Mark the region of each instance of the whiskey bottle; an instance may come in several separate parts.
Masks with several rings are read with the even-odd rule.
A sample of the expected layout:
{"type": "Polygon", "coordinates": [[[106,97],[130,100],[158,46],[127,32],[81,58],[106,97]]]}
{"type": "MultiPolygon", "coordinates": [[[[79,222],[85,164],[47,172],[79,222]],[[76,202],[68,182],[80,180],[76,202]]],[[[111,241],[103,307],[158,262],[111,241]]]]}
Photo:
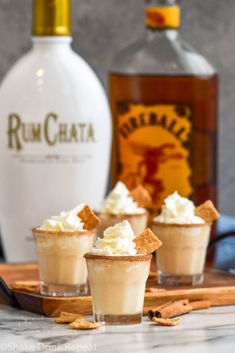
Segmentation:
{"type": "Polygon", "coordinates": [[[18,61],[7,74],[0,87],[0,215],[0,222],[5,255],[8,261],[29,261],[35,258],[31,228],[42,223],[43,219],[64,209],[70,209],[82,201],[95,206],[104,196],[108,177],[111,137],[111,117],[108,103],[104,90],[96,76],[86,62],[71,49],[70,0],[34,0],[33,41],[32,49],[18,61]]]}
{"type": "Polygon", "coordinates": [[[179,33],[180,21],[180,8],[176,0],[151,0],[146,4],[146,31],[144,37],[122,51],[114,61],[110,74],[110,95],[114,128],[113,156],[112,160],[113,182],[120,178],[130,189],[141,183],[148,189],[153,198],[153,212],[158,211],[165,197],[176,190],[185,197],[190,197],[198,204],[209,198],[216,204],[217,160],[217,92],[218,80],[216,71],[206,59],[182,39],[179,33]]]}

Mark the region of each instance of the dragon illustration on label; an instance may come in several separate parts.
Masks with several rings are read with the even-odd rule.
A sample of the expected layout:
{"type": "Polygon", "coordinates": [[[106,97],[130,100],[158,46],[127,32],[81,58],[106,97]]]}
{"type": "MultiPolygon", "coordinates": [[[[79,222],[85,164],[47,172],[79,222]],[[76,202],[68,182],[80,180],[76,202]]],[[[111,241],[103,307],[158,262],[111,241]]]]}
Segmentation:
{"type": "Polygon", "coordinates": [[[190,145],[192,124],[191,121],[191,111],[188,106],[168,105],[161,105],[123,104],[119,110],[117,122],[117,139],[118,179],[122,180],[130,189],[139,184],[143,184],[150,192],[153,200],[153,209],[158,210],[166,196],[177,189],[183,195],[188,197],[192,192],[190,158],[190,145]]]}

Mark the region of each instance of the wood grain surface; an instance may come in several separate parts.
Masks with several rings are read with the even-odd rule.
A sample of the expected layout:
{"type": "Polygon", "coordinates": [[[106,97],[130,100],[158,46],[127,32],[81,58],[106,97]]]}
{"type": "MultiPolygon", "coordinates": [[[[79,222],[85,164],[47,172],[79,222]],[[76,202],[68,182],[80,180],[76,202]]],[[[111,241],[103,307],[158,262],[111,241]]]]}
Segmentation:
{"type": "MultiPolygon", "coordinates": [[[[209,300],[212,304],[212,306],[229,305],[235,304],[235,276],[222,271],[207,269],[205,273],[205,280],[203,284],[195,287],[190,286],[180,287],[170,287],[158,286],[156,272],[153,270],[147,283],[147,290],[152,292],[146,292],[145,296],[144,313],[149,309],[169,301],[180,299],[187,298],[191,301],[196,300],[209,300]]],[[[91,296],[86,296],[67,298],[44,297],[36,293],[35,294],[19,291],[14,291],[15,296],[21,308],[28,311],[47,316],[56,316],[62,311],[76,312],[82,314],[87,315],[92,313],[91,296]]],[[[37,264],[0,264],[0,276],[5,280],[8,285],[17,280],[38,280],[38,275],[37,264]]]]}

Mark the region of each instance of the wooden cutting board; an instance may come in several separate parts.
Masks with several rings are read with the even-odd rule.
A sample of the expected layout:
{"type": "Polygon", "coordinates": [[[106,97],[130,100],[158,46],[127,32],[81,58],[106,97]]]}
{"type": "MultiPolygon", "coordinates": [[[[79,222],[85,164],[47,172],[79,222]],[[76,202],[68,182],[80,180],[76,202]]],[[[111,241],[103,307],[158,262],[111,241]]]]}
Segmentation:
{"type": "MultiPolygon", "coordinates": [[[[205,275],[205,280],[203,284],[195,287],[190,286],[184,287],[166,287],[157,285],[157,281],[156,272],[151,272],[150,276],[147,283],[147,290],[155,290],[155,292],[146,292],[145,296],[144,313],[151,307],[152,308],[169,301],[187,298],[191,301],[198,300],[209,300],[213,306],[231,305],[235,304],[235,275],[229,274],[223,271],[207,269],[205,275]]],[[[35,313],[48,316],[56,316],[62,311],[66,311],[77,312],[84,315],[88,315],[92,313],[91,297],[87,296],[67,298],[61,298],[47,297],[36,294],[19,291],[13,291],[14,294],[21,309],[35,313]]],[[[0,276],[5,280],[8,285],[17,280],[38,280],[38,272],[36,264],[0,264],[0,276]]]]}

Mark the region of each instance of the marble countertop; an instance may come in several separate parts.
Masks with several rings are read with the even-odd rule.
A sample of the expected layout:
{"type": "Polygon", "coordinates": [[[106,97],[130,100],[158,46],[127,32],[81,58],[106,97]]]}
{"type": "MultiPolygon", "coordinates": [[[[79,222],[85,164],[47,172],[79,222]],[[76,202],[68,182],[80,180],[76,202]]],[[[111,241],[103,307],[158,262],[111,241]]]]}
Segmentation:
{"type": "Polygon", "coordinates": [[[153,352],[162,353],[169,353],[173,352],[182,353],[231,353],[235,352],[235,306],[217,307],[199,311],[182,316],[181,322],[179,326],[171,327],[165,327],[155,326],[146,318],[143,323],[139,325],[123,326],[111,326],[89,331],[78,331],[69,329],[67,325],[60,325],[54,324],[52,319],[43,317],[15,309],[6,306],[0,305],[0,352],[66,352],[70,353],[75,352],[126,353],[149,353],[153,352]]]}

